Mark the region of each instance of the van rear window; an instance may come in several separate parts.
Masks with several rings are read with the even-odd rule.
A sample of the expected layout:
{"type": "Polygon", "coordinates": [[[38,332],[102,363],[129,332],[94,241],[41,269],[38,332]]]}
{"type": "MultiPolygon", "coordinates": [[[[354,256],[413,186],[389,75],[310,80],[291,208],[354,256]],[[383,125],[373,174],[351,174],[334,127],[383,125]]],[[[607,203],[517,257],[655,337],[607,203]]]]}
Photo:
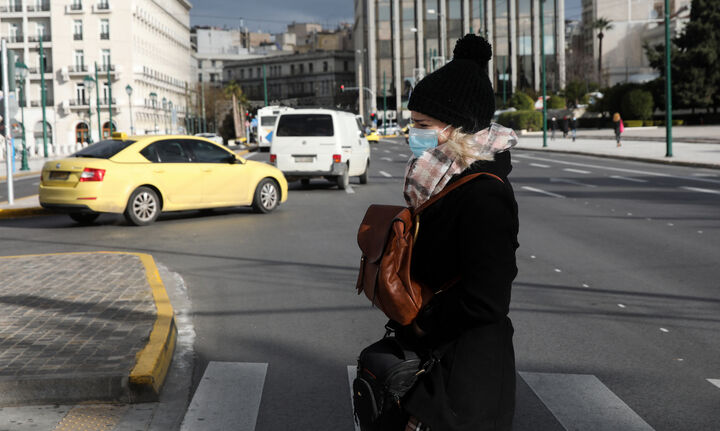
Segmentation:
{"type": "Polygon", "coordinates": [[[274,126],[275,122],[277,118],[276,116],[262,116],[260,122],[261,126],[274,126]]]}
{"type": "Polygon", "coordinates": [[[134,140],[127,140],[123,141],[119,140],[104,140],[91,145],[73,154],[72,157],[78,157],[97,158],[108,159],[112,157],[135,142],[134,140]]]}
{"type": "Polygon", "coordinates": [[[331,115],[325,114],[286,114],[281,116],[275,134],[278,136],[334,136],[334,129],[331,115]]]}

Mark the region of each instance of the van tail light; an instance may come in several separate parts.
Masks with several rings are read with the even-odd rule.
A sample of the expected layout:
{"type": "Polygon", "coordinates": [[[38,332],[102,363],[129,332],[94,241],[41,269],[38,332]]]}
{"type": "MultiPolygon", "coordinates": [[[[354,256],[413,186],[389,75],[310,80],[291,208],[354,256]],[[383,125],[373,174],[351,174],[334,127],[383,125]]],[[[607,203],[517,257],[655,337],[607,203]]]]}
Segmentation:
{"type": "Polygon", "coordinates": [[[333,157],[333,162],[336,163],[341,163],[342,159],[342,156],[339,154],[334,154],[333,157]]]}
{"type": "Polygon", "coordinates": [[[80,182],[99,181],[103,181],[106,171],[103,169],[85,168],[82,173],[79,180],[80,182]]]}
{"type": "Polygon", "coordinates": [[[270,163],[276,164],[275,163],[277,162],[277,155],[275,154],[270,154],[270,160],[269,158],[270,163]]]}

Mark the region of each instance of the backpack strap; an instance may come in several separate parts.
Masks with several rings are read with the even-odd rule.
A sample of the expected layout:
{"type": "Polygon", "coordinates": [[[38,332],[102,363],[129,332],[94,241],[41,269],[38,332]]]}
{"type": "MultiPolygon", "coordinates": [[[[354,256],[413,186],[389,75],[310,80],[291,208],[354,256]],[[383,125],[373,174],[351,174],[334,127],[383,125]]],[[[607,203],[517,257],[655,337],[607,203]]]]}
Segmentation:
{"type": "Polygon", "coordinates": [[[412,215],[416,216],[419,215],[422,211],[436,202],[441,199],[450,192],[460,186],[472,180],[473,179],[482,175],[486,175],[494,178],[504,184],[504,181],[499,177],[491,173],[486,172],[474,173],[476,174],[467,175],[452,183],[443,188],[443,190],[429,199],[415,210],[412,215]]]}

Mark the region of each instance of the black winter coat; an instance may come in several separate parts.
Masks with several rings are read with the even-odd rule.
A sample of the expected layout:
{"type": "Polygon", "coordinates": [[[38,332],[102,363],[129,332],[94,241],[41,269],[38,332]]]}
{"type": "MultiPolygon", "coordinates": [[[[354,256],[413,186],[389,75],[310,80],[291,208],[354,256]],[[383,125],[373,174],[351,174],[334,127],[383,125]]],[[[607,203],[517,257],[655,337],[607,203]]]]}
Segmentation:
{"type": "Polygon", "coordinates": [[[494,161],[478,161],[450,181],[475,172],[490,172],[503,179],[504,184],[490,176],[481,176],[451,192],[421,214],[419,235],[413,251],[412,272],[414,279],[437,288],[460,274],[460,281],[445,291],[437,294],[415,321],[427,334],[420,342],[442,356],[440,363],[421,379],[404,401],[405,410],[429,426],[432,431],[511,430],[515,401],[515,364],[512,340],[513,328],[508,316],[512,282],[517,274],[515,252],[518,247],[518,210],[512,187],[507,178],[511,170],[510,152],[497,153],[494,161]]]}

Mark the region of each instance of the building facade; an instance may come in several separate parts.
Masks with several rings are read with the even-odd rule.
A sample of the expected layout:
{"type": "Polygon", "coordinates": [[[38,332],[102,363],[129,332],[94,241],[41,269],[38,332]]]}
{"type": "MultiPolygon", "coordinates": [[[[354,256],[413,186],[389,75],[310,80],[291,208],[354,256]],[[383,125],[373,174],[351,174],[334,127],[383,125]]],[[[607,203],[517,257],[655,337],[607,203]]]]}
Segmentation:
{"type": "MultiPolygon", "coordinates": [[[[599,0],[583,0],[584,40],[586,51],[592,53],[595,60],[602,54],[602,70],[596,72],[594,79],[602,84],[611,86],[623,82],[643,82],[653,79],[659,75],[649,64],[643,48],[644,43],[655,44],[664,44],[664,0],[625,0],[610,2],[599,0]],[[600,18],[604,18],[611,21],[612,28],[603,33],[602,50],[601,54],[597,30],[593,30],[587,23],[591,23],[600,18]]],[[[671,37],[677,37],[688,21],[691,0],[670,0],[671,37]]]]}
{"type": "Polygon", "coordinates": [[[243,60],[230,63],[224,68],[224,82],[237,81],[254,107],[261,107],[265,105],[265,81],[267,85],[267,104],[299,107],[321,107],[337,109],[354,109],[357,102],[357,92],[343,91],[341,86],[349,87],[354,85],[355,79],[354,55],[352,51],[319,51],[300,54],[292,54],[243,60]]]}
{"type": "MultiPolygon", "coordinates": [[[[528,88],[539,90],[541,62],[540,49],[540,0],[355,0],[354,41],[358,67],[358,86],[366,88],[363,114],[367,120],[369,112],[377,112],[383,101],[382,92],[390,99],[391,115],[408,119],[407,100],[415,82],[452,59],[452,52],[456,41],[467,33],[481,34],[486,37],[493,47],[493,57],[489,65],[488,73],[497,94],[510,94],[517,89],[528,88]]],[[[565,84],[565,11],[564,0],[545,0],[544,4],[543,23],[548,86],[551,90],[563,88],[565,84]]]]}
{"type": "Polygon", "coordinates": [[[0,0],[0,37],[8,39],[8,46],[30,70],[23,84],[25,91],[24,105],[26,140],[30,155],[49,155],[69,154],[82,146],[108,136],[112,129],[136,134],[180,132],[184,130],[187,90],[191,80],[191,56],[189,16],[191,4],[185,0],[0,0]],[[43,127],[41,82],[45,81],[45,133],[43,127]]]}

